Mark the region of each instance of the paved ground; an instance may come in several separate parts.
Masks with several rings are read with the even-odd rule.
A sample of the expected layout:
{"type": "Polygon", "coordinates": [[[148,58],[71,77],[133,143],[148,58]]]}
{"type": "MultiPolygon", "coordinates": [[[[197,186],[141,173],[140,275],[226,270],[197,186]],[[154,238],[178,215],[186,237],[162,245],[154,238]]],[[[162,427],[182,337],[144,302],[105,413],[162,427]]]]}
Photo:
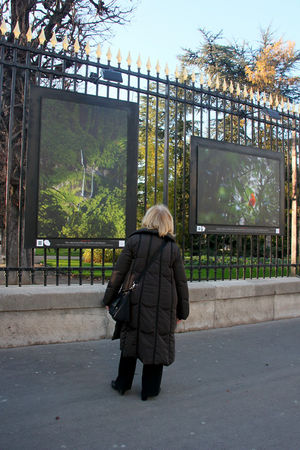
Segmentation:
{"type": "Polygon", "coordinates": [[[0,450],[52,450],[56,449],[89,450],[122,448],[129,449],[146,449],[255,450],[300,450],[300,319],[284,321],[182,334],[177,336],[177,358],[175,364],[165,368],[161,396],[143,403],[139,398],[141,366],[137,367],[135,383],[131,392],[122,397],[110,388],[110,381],[115,375],[119,357],[118,342],[106,341],[54,345],[0,350],[0,450]]]}

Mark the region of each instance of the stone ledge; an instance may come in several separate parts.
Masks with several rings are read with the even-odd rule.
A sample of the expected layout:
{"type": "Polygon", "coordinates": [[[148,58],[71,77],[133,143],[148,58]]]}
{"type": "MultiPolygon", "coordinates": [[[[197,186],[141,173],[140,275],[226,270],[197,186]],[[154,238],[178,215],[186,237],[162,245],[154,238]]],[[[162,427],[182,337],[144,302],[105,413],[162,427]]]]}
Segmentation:
{"type": "MultiPolygon", "coordinates": [[[[80,341],[111,337],[115,325],[102,305],[102,301],[106,286],[100,285],[84,285],[82,286],[33,286],[0,288],[0,347],[10,347],[39,344],[80,341]]],[[[189,283],[191,310],[189,318],[179,324],[177,328],[178,332],[230,326],[296,317],[300,317],[300,278],[289,278],[196,282],[189,283]]]]}

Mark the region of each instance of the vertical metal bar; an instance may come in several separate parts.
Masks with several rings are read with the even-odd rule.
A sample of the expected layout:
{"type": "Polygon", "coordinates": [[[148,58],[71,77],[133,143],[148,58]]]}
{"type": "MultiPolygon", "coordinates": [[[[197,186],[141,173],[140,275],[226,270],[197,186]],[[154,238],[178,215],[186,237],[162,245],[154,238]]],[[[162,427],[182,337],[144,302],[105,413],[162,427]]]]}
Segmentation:
{"type": "Polygon", "coordinates": [[[29,97],[28,93],[29,87],[29,71],[27,68],[30,62],[30,54],[28,50],[26,53],[26,65],[24,81],[24,96],[22,116],[22,138],[20,160],[20,168],[19,191],[19,206],[18,229],[18,266],[22,268],[23,260],[22,262],[23,246],[23,219],[24,187],[24,168],[26,145],[26,138],[27,116],[28,99],[29,97]]]}
{"type": "Polygon", "coordinates": [[[47,286],[47,277],[48,273],[47,264],[47,252],[46,248],[43,249],[44,263],[44,269],[43,273],[44,277],[44,286],[47,286]]]}
{"type": "Polygon", "coordinates": [[[169,78],[167,75],[167,82],[165,88],[166,89],[165,94],[165,112],[164,135],[164,170],[163,193],[163,203],[168,206],[169,195],[169,191],[168,187],[169,183],[169,118],[170,96],[170,89],[169,78]]]}
{"type": "Polygon", "coordinates": [[[215,241],[214,258],[214,279],[216,282],[217,278],[217,271],[218,255],[218,235],[215,235],[215,241]]]}
{"type": "MultiPolygon", "coordinates": [[[[16,72],[17,70],[15,65],[14,64],[11,71],[12,75],[11,84],[10,106],[9,119],[8,141],[7,158],[6,181],[6,188],[5,203],[6,207],[5,216],[5,237],[6,246],[5,244],[6,254],[6,265],[9,260],[9,242],[10,222],[9,218],[10,208],[10,191],[11,177],[13,158],[13,132],[14,116],[15,100],[16,78],[16,72]]],[[[14,47],[13,54],[13,63],[16,64],[17,56],[17,51],[14,47]]]]}
{"type": "Polygon", "coordinates": [[[34,284],[35,282],[35,257],[34,259],[35,255],[35,249],[33,249],[35,248],[31,249],[31,284],[34,284]]]}
{"type": "Polygon", "coordinates": [[[233,257],[233,246],[232,235],[230,235],[230,242],[229,244],[230,248],[229,265],[229,278],[231,281],[232,277],[232,269],[233,263],[232,265],[233,257]]]}
{"type": "Polygon", "coordinates": [[[263,278],[265,278],[266,274],[266,235],[264,235],[263,240],[264,238],[263,254],[263,278]]]}
{"type": "Polygon", "coordinates": [[[239,234],[237,237],[237,257],[236,255],[237,261],[237,267],[236,278],[238,281],[239,277],[240,261],[240,240],[241,236],[239,234]]]}
{"type": "Polygon", "coordinates": [[[275,239],[275,277],[278,277],[278,267],[279,269],[278,264],[278,237],[276,234],[275,239]]]}
{"type": "Polygon", "coordinates": [[[206,244],[206,279],[208,282],[209,278],[209,264],[210,266],[209,259],[209,255],[210,239],[210,235],[207,235],[206,244]]]}
{"type": "Polygon", "coordinates": [[[105,280],[105,250],[103,247],[102,252],[102,263],[101,268],[102,280],[102,284],[104,284],[105,280]]]}
{"type": "Polygon", "coordinates": [[[247,237],[245,236],[243,236],[244,243],[243,248],[243,278],[245,281],[246,277],[247,262],[246,253],[246,241],[247,237]]]}
{"type": "MultiPolygon", "coordinates": [[[[156,92],[157,94],[155,100],[155,172],[154,177],[155,181],[154,196],[154,202],[156,205],[157,201],[157,192],[158,172],[158,139],[159,119],[159,95],[158,97],[159,89],[159,84],[160,83],[156,82],[156,92]]],[[[150,72],[147,73],[150,75],[150,72]]]]}
{"type": "Polygon", "coordinates": [[[189,278],[192,283],[193,279],[193,234],[191,237],[191,241],[190,258],[190,276],[189,278]]]}
{"type": "MultiPolygon", "coordinates": [[[[201,106],[200,109],[200,137],[203,137],[203,93],[202,86],[201,84],[200,101],[201,106]]],[[[177,99],[177,94],[176,97],[177,99]]]]}
{"type": "MultiPolygon", "coordinates": [[[[289,193],[290,193],[290,131],[289,133],[290,128],[290,126],[287,131],[287,140],[286,161],[286,170],[287,196],[287,200],[286,198],[287,203],[286,224],[287,231],[286,236],[287,254],[286,252],[287,263],[287,267],[288,271],[287,275],[290,275],[290,215],[291,205],[289,193]]],[[[289,120],[288,118],[288,125],[290,125],[289,120]]]]}
{"type": "Polygon", "coordinates": [[[149,135],[148,137],[149,131],[149,89],[150,91],[149,84],[149,76],[147,79],[147,84],[146,105],[146,110],[145,137],[145,160],[144,181],[144,211],[145,213],[147,209],[148,179],[148,143],[149,135]]]}
{"type": "Polygon", "coordinates": [[[208,92],[208,102],[207,106],[208,114],[208,128],[207,126],[208,132],[208,138],[212,137],[211,136],[211,97],[212,95],[209,87],[208,92]]]}
{"type": "Polygon", "coordinates": [[[218,140],[218,99],[216,96],[216,111],[215,109],[216,117],[216,124],[215,139],[218,140]]]}
{"type": "Polygon", "coordinates": [[[225,261],[225,237],[223,234],[222,239],[222,256],[221,263],[222,267],[221,274],[221,279],[224,280],[225,278],[225,267],[224,269],[225,261]]]}
{"type": "Polygon", "coordinates": [[[202,243],[201,245],[202,240],[202,236],[200,234],[198,237],[198,281],[201,281],[202,277],[202,259],[201,261],[202,253],[202,243]]]}
{"type": "Polygon", "coordinates": [[[253,276],[253,235],[251,235],[250,238],[250,277],[252,280],[253,276]]]}
{"type": "Polygon", "coordinates": [[[60,285],[59,284],[60,266],[59,268],[60,264],[59,249],[60,248],[56,248],[55,250],[56,256],[56,268],[55,272],[56,276],[56,286],[60,285]]]}
{"type": "Polygon", "coordinates": [[[183,256],[184,258],[185,246],[185,229],[186,207],[186,191],[185,193],[186,187],[186,136],[186,119],[187,113],[186,92],[186,87],[184,87],[184,112],[183,133],[183,172],[182,193],[183,200],[182,209],[182,250],[183,256]]]}
{"type": "Polygon", "coordinates": [[[82,248],[80,248],[79,251],[79,285],[82,285],[82,248]]]}
{"type": "Polygon", "coordinates": [[[89,60],[89,56],[87,55],[86,54],[86,59],[84,63],[85,65],[85,74],[84,89],[84,93],[87,94],[88,90],[88,77],[89,63],[88,65],[89,60]]]}
{"type": "Polygon", "coordinates": [[[179,151],[178,144],[178,100],[177,102],[178,96],[178,83],[176,83],[175,96],[175,132],[174,153],[174,201],[173,208],[174,228],[174,232],[176,235],[177,225],[177,163],[178,149],[179,151]]]}
{"type": "Polygon", "coordinates": [[[257,271],[256,278],[258,279],[260,276],[260,236],[258,236],[260,235],[256,236],[257,244],[257,271]]]}
{"type": "Polygon", "coordinates": [[[67,277],[67,281],[69,287],[71,283],[71,248],[68,248],[68,260],[67,277]]]}
{"type": "Polygon", "coordinates": [[[91,285],[95,284],[94,283],[94,250],[95,249],[91,248],[91,263],[90,261],[91,266],[90,270],[91,278],[91,285]]]}

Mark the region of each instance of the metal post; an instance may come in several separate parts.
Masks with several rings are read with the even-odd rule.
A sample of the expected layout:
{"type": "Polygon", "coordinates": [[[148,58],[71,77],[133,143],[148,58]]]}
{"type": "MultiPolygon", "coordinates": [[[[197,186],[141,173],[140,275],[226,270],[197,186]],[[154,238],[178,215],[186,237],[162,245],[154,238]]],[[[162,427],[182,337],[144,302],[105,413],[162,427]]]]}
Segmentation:
{"type": "Polygon", "coordinates": [[[163,190],[163,203],[168,206],[169,190],[168,184],[169,178],[169,110],[170,86],[168,76],[167,79],[166,89],[165,110],[165,119],[164,124],[165,128],[164,137],[164,169],[163,190]]]}
{"type": "Polygon", "coordinates": [[[291,220],[291,275],[296,276],[297,252],[297,165],[296,142],[296,122],[297,121],[293,120],[293,125],[294,129],[292,132],[292,159],[291,163],[292,165],[292,197],[291,201],[292,205],[291,209],[292,213],[291,220]]]}

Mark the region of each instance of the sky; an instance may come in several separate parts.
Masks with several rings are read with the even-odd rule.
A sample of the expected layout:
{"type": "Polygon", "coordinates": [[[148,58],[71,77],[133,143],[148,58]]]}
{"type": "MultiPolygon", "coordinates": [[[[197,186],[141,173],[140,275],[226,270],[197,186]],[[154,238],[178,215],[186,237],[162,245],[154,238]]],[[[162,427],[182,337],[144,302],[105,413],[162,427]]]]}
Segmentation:
{"type": "MultiPolygon", "coordinates": [[[[196,49],[199,45],[201,36],[198,28],[204,28],[213,33],[217,33],[222,30],[224,39],[222,43],[247,41],[255,48],[258,44],[261,29],[271,28],[275,38],[294,41],[297,49],[300,49],[300,0],[251,0],[247,2],[240,0],[211,0],[137,0],[138,4],[130,23],[124,26],[116,26],[113,30],[116,35],[102,46],[102,54],[105,55],[110,45],[112,56],[112,65],[117,65],[116,58],[119,48],[122,56],[121,67],[127,67],[126,61],[129,50],[132,58],[132,68],[136,70],[136,62],[140,53],[142,64],[142,71],[146,71],[146,64],[149,57],[152,65],[151,73],[156,74],[155,67],[158,59],[163,74],[167,63],[171,74],[175,73],[176,65],[180,66],[177,56],[183,53],[182,48],[196,49]]],[[[128,0],[123,2],[128,4],[128,0]]]]}

